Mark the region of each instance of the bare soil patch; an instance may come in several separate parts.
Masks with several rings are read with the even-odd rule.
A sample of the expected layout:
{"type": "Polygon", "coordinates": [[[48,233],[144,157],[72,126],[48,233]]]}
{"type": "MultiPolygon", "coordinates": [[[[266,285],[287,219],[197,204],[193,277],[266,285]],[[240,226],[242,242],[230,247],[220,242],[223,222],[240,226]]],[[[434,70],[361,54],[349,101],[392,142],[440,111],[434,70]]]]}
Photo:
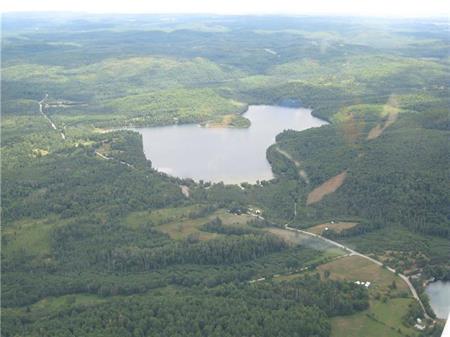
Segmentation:
{"type": "Polygon", "coordinates": [[[188,186],[184,185],[180,185],[180,188],[183,195],[187,198],[191,197],[190,196],[190,190],[188,186]]]}
{"type": "Polygon", "coordinates": [[[329,179],[322,184],[311,191],[308,195],[306,205],[310,205],[318,202],[323,199],[323,197],[336,191],[344,183],[347,173],[347,169],[339,174],[329,179]]]}
{"type": "Polygon", "coordinates": [[[397,108],[391,107],[388,113],[388,116],[384,124],[385,125],[379,124],[378,124],[369,131],[367,138],[367,140],[372,140],[377,138],[391,125],[397,120],[399,112],[397,108]]]}

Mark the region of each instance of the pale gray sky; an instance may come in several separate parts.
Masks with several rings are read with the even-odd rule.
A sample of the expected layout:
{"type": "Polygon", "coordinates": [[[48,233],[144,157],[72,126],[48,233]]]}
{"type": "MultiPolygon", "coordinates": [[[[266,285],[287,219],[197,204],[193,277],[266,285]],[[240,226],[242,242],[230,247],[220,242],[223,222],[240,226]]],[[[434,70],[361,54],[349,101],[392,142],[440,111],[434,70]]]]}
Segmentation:
{"type": "Polygon", "coordinates": [[[450,7],[448,0],[362,0],[76,0],[72,1],[64,0],[3,0],[0,8],[2,12],[19,11],[80,11],[96,13],[203,13],[226,14],[324,14],[399,17],[411,17],[448,16],[450,7]]]}

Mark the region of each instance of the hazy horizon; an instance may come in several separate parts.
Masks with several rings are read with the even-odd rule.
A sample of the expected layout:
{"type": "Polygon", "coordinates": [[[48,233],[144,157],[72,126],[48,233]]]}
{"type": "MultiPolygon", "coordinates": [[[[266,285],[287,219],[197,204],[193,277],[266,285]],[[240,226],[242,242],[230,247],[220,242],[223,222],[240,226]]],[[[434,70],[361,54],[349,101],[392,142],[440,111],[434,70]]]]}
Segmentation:
{"type": "Polygon", "coordinates": [[[300,1],[295,3],[287,0],[271,1],[259,1],[255,0],[239,1],[217,1],[195,0],[186,1],[178,0],[168,0],[156,3],[137,0],[133,0],[125,2],[100,0],[95,2],[82,0],[68,4],[53,0],[34,1],[30,0],[7,0],[0,7],[0,13],[43,13],[48,12],[102,14],[146,14],[209,15],[284,15],[295,16],[299,15],[314,16],[345,16],[399,18],[416,18],[449,17],[449,10],[446,1],[439,0],[423,1],[399,1],[393,2],[388,0],[372,1],[342,0],[338,2],[330,0],[318,0],[313,3],[300,1]]]}

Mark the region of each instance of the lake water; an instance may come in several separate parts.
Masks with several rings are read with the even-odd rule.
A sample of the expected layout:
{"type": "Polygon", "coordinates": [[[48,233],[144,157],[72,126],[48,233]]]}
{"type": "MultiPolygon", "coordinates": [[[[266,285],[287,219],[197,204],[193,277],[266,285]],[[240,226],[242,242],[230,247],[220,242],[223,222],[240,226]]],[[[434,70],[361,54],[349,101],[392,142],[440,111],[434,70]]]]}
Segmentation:
{"type": "Polygon", "coordinates": [[[430,304],[433,310],[438,318],[446,319],[450,312],[450,282],[437,281],[429,284],[426,288],[426,293],[430,299],[430,304]]]}
{"type": "Polygon", "coordinates": [[[310,109],[259,105],[249,107],[248,111],[243,116],[251,120],[251,126],[247,129],[219,128],[204,128],[193,124],[133,129],[142,134],[144,152],[147,158],[152,161],[153,168],[174,176],[214,182],[235,183],[247,182],[254,183],[258,180],[268,180],[274,177],[266,157],[266,149],[275,142],[275,136],[286,129],[302,130],[327,124],[327,122],[312,116],[310,109]]]}

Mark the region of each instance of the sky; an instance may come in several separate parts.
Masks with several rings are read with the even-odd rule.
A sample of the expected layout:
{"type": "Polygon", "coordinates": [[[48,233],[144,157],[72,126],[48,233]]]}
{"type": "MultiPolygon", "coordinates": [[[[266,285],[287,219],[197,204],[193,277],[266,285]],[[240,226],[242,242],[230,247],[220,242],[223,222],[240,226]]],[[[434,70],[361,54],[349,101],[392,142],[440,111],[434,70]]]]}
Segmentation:
{"type": "Polygon", "coordinates": [[[411,17],[450,16],[450,2],[446,0],[326,0],[73,0],[3,0],[0,6],[0,12],[29,11],[59,11],[101,13],[198,13],[221,14],[271,14],[342,15],[390,17],[411,17]]]}

